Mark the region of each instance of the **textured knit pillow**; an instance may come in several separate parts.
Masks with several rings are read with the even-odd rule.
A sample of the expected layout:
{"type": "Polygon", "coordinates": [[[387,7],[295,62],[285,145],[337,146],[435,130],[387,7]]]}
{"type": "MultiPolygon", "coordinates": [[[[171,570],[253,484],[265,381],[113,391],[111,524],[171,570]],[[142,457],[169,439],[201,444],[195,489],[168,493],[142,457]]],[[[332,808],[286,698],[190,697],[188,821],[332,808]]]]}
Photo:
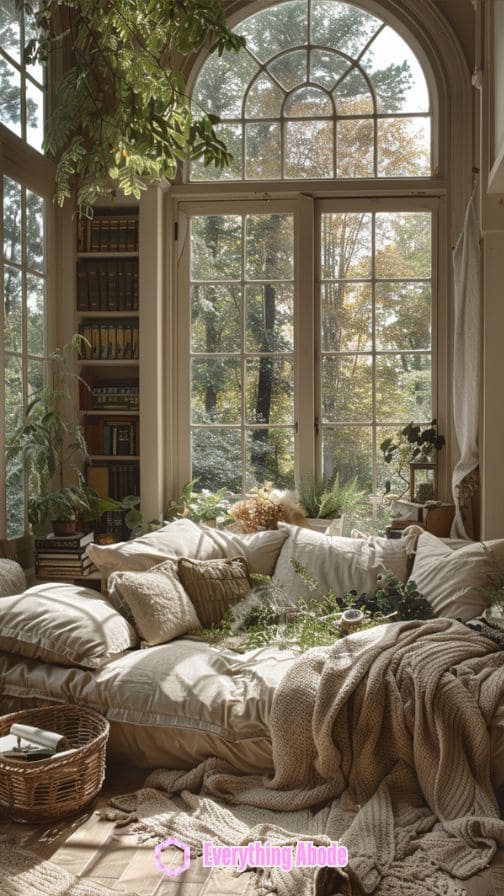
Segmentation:
{"type": "Polygon", "coordinates": [[[114,605],[129,618],[130,613],[133,624],[141,638],[143,647],[152,646],[170,641],[193,629],[201,627],[197,613],[178,577],[176,563],[169,560],[142,573],[128,572],[117,572],[110,577],[108,583],[109,594],[114,605]]]}
{"type": "Polygon", "coordinates": [[[219,623],[229,608],[251,591],[251,587],[248,572],[248,564],[242,556],[237,558],[202,561],[183,558],[178,561],[178,570],[181,582],[187,591],[196,609],[199,618],[203,627],[210,627],[219,623]]]}
{"type": "Polygon", "coordinates": [[[504,540],[495,540],[484,543],[470,542],[466,546],[454,550],[440,539],[428,532],[422,532],[418,538],[413,568],[411,572],[411,579],[415,581],[418,589],[433,607],[436,616],[458,618],[465,622],[481,614],[489,606],[489,600],[484,590],[490,586],[496,573],[504,571],[504,540]]]}

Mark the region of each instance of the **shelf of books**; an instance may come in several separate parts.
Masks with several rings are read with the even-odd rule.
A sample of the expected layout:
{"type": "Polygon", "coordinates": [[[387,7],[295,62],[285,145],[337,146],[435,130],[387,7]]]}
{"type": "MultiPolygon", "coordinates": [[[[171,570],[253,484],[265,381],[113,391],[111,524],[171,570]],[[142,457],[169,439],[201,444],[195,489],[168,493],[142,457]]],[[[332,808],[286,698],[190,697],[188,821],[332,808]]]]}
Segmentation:
{"type": "MultiPolygon", "coordinates": [[[[88,484],[103,497],[110,497],[120,501],[128,495],[140,496],[139,391],[140,382],[139,357],[139,302],[138,207],[96,207],[92,219],[79,221],[77,227],[76,282],[76,307],[78,332],[84,337],[81,345],[79,402],[83,426],[90,457],[85,471],[88,484]]],[[[124,512],[116,511],[104,515],[96,533],[112,535],[116,541],[129,536],[124,524],[124,512]]]]}

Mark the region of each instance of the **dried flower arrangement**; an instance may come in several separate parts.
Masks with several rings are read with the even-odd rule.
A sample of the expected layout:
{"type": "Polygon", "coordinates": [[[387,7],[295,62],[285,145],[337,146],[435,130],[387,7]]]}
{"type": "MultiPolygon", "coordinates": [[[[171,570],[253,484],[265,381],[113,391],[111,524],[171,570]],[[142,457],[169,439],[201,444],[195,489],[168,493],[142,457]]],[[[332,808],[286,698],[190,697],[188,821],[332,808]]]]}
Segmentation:
{"type": "Polygon", "coordinates": [[[298,525],[306,525],[306,515],[303,508],[299,503],[295,494],[287,491],[280,491],[273,488],[272,483],[266,482],[261,485],[257,485],[246,498],[237,502],[230,508],[229,513],[232,518],[243,527],[246,532],[252,532],[262,529],[276,529],[279,521],[289,522],[298,525]]]}

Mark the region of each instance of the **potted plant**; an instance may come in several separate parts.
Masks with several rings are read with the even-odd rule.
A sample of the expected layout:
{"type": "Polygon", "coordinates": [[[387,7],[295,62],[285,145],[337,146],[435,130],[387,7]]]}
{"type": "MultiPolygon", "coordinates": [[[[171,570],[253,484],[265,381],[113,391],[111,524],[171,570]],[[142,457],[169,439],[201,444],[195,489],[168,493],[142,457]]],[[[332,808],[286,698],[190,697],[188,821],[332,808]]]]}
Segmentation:
{"type": "Polygon", "coordinates": [[[102,498],[86,484],[80,466],[89,459],[86,441],[81,427],[75,419],[69,386],[70,380],[79,379],[72,366],[84,338],[77,333],[67,345],[50,353],[47,359],[49,374],[47,383],[34,394],[7,450],[11,475],[19,475],[19,471],[26,473],[29,493],[28,516],[34,535],[46,535],[52,525],[55,534],[68,534],[75,530],[77,520],[80,524],[94,521],[107,511],[123,508],[123,504],[110,498],[102,498]],[[68,417],[62,410],[69,406],[68,417]]]}
{"type": "MultiPolygon", "coordinates": [[[[436,498],[436,491],[435,478],[430,482],[423,483],[421,487],[415,488],[415,467],[422,468],[431,468],[434,474],[437,461],[437,452],[445,445],[445,438],[437,433],[437,420],[433,419],[425,428],[410,421],[395,437],[389,437],[382,441],[379,447],[387,464],[395,463],[395,481],[402,490],[396,496],[399,500],[409,491],[411,500],[421,497],[428,500],[436,498]]],[[[391,494],[392,484],[389,478],[385,483],[385,494],[391,494]]]]}
{"type": "Polygon", "coordinates": [[[357,476],[345,483],[340,482],[339,471],[329,476],[325,475],[321,478],[311,476],[302,478],[297,485],[297,491],[300,503],[305,509],[309,526],[324,532],[331,526],[331,534],[342,534],[345,515],[355,510],[365,500],[365,493],[358,488],[357,476]],[[333,523],[336,519],[340,521],[338,526],[333,523]]]}

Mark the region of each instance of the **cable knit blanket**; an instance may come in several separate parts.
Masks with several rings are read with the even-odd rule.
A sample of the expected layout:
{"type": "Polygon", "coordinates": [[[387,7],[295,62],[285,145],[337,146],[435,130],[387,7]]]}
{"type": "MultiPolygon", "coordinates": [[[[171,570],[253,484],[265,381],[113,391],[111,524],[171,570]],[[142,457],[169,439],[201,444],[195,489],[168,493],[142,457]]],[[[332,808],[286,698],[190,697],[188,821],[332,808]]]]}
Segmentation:
{"type": "Polygon", "coordinates": [[[495,644],[452,619],[388,624],[339,640],[333,647],[313,649],[297,659],[279,686],[272,708],[271,729],[274,764],[274,777],[244,776],[221,761],[211,759],[189,772],[158,770],[149,776],[144,791],[114,800],[123,822],[134,822],[134,830],[150,837],[180,836],[198,853],[204,838],[224,845],[268,840],[273,843],[293,843],[301,837],[322,845],[337,840],[348,848],[349,862],[347,869],[258,869],[253,892],[298,896],[340,893],[421,896],[463,893],[457,878],[467,878],[487,866],[497,846],[504,847],[504,828],[490,783],[488,723],[499,702],[504,700],[504,654],[495,644]]]}

